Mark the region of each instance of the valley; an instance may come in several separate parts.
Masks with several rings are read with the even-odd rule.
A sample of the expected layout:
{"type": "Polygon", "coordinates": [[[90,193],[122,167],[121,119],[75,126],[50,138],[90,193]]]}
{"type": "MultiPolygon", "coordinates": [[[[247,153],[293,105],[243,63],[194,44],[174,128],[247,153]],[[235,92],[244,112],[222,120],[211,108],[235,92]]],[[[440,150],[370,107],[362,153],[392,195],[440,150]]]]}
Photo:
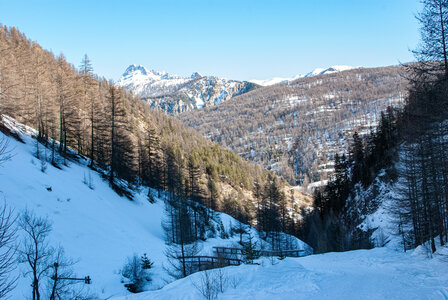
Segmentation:
{"type": "Polygon", "coordinates": [[[406,95],[406,82],[404,78],[404,68],[397,66],[372,69],[362,68],[298,79],[291,82],[258,89],[235,98],[221,105],[179,115],[180,119],[190,126],[198,130],[205,136],[234,151],[246,159],[259,163],[287,179],[290,184],[303,186],[305,190],[310,183],[327,180],[333,169],[334,155],[348,149],[353,134],[356,130],[362,135],[369,133],[377,124],[381,113],[389,106],[398,108],[403,106],[406,95]],[[230,118],[234,122],[227,122],[230,118]]]}
{"type": "Polygon", "coordinates": [[[398,108],[403,106],[406,95],[405,68],[398,66],[372,69],[343,66],[336,66],[325,69],[320,67],[304,75],[299,75],[289,79],[281,78],[263,81],[251,81],[263,86],[251,91],[251,89],[229,95],[224,101],[216,98],[211,105],[203,103],[203,96],[193,96],[196,85],[187,84],[179,90],[178,86],[191,81],[160,72],[159,78],[165,79],[150,79],[149,71],[132,65],[118,83],[148,102],[151,107],[173,114],[171,103],[195,103],[193,109],[178,109],[175,113],[179,119],[200,132],[206,137],[237,153],[246,159],[258,163],[284,177],[291,185],[300,185],[305,192],[312,193],[313,187],[327,180],[333,169],[334,155],[347,149],[353,133],[357,131],[362,135],[369,133],[378,123],[380,112],[385,111],[387,107],[398,108]],[[164,80],[168,85],[161,89],[164,80]],[[187,93],[190,100],[184,100],[187,93]]]}
{"type": "Polygon", "coordinates": [[[0,64],[0,299],[65,300],[114,300],[327,299],[448,299],[448,50],[448,0],[344,1],[291,1],[287,2],[195,1],[85,2],[50,0],[46,2],[0,2],[0,64]]]}

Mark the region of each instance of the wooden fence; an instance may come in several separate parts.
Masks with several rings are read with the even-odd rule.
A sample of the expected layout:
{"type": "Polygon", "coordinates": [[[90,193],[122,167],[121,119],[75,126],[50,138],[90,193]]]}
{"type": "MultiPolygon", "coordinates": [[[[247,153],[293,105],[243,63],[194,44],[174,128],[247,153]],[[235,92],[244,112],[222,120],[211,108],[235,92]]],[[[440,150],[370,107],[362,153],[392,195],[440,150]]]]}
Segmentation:
{"type": "MultiPolygon", "coordinates": [[[[200,271],[229,266],[236,266],[242,263],[243,248],[221,247],[214,247],[215,256],[192,256],[178,257],[179,261],[184,259],[190,274],[200,271]]],[[[296,250],[258,250],[261,256],[266,256],[271,257],[275,256],[294,257],[298,257],[306,255],[304,250],[294,249],[296,250]]]]}
{"type": "MultiPolygon", "coordinates": [[[[277,256],[294,257],[298,257],[305,256],[305,251],[303,250],[295,249],[293,250],[258,250],[261,256],[277,256]]],[[[215,252],[218,256],[229,257],[235,257],[241,255],[242,255],[243,248],[221,247],[213,247],[215,252]]]]}
{"type": "Polygon", "coordinates": [[[241,264],[243,262],[237,258],[233,258],[218,256],[187,256],[183,258],[182,257],[178,257],[179,260],[185,259],[185,262],[189,267],[192,273],[200,271],[228,266],[236,266],[241,264]]]}

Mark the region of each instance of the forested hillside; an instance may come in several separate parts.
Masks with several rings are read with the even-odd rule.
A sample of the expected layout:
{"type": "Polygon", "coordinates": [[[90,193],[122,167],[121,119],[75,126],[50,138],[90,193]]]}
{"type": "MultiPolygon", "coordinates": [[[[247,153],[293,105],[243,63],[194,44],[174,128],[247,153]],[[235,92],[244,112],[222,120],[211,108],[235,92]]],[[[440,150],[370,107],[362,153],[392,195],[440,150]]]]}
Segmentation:
{"type": "MultiPolygon", "coordinates": [[[[246,161],[231,151],[209,141],[171,117],[150,109],[149,105],[108,81],[94,75],[89,59],[86,54],[78,69],[66,62],[63,53],[56,55],[43,49],[35,42],[28,40],[26,36],[13,27],[1,26],[0,31],[0,112],[37,129],[35,156],[55,166],[59,166],[76,158],[69,148],[90,159],[90,167],[100,172],[103,176],[118,193],[132,199],[133,190],[141,185],[151,187],[159,191],[168,190],[174,195],[190,199],[217,210],[225,211],[239,219],[256,225],[261,206],[256,208],[256,200],[260,198],[259,189],[276,189],[276,196],[262,196],[264,203],[275,201],[277,207],[288,206],[288,212],[284,208],[283,217],[295,217],[301,205],[309,206],[309,199],[296,191],[289,192],[289,187],[282,179],[278,179],[260,166],[246,161]]],[[[279,213],[276,207],[272,218],[279,218],[279,213]]],[[[154,195],[148,194],[148,200],[152,202],[154,195]]]]}
{"type": "Polygon", "coordinates": [[[423,245],[430,257],[439,249],[444,247],[448,240],[448,100],[448,55],[445,39],[444,27],[448,13],[445,1],[425,1],[423,10],[418,17],[422,27],[422,42],[414,52],[418,61],[405,67],[409,82],[408,93],[403,107],[398,109],[389,108],[381,114],[380,122],[372,132],[363,137],[355,132],[348,152],[335,156],[335,170],[326,186],[315,193],[314,210],[309,211],[304,218],[301,235],[305,240],[319,252],[334,251],[384,246],[395,239],[404,251],[423,245]]]}
{"type": "MultiPolygon", "coordinates": [[[[447,242],[447,224],[448,158],[447,103],[446,97],[447,81],[442,74],[430,79],[418,76],[414,78],[409,96],[403,109],[397,110],[390,109],[381,115],[381,122],[372,133],[362,138],[355,132],[349,151],[341,156],[336,156],[334,173],[325,187],[315,193],[315,209],[305,214],[301,237],[319,252],[339,251],[385,245],[392,240],[398,240],[405,251],[424,244],[430,254],[447,242]]],[[[416,68],[410,68],[414,74],[416,68]]]]}
{"type": "Polygon", "coordinates": [[[334,154],[346,151],[348,142],[356,129],[362,134],[368,133],[377,123],[381,112],[389,106],[401,107],[406,94],[407,80],[403,77],[404,69],[399,66],[378,68],[362,68],[307,78],[303,78],[287,83],[264,87],[239,96],[217,106],[179,115],[180,119],[206,136],[246,158],[259,163],[283,176],[292,184],[303,184],[328,179],[327,173],[333,171],[334,154]]]}

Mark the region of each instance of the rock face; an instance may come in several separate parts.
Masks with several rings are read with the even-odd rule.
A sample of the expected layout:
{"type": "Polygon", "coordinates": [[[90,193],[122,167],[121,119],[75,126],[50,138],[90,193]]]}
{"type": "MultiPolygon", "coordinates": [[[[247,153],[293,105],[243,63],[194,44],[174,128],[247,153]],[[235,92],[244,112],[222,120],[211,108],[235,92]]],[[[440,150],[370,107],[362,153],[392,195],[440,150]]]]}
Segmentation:
{"type": "Polygon", "coordinates": [[[185,78],[175,75],[171,75],[167,73],[153,70],[149,70],[142,66],[138,65],[130,65],[126,70],[118,82],[118,84],[137,95],[150,104],[152,108],[162,110],[172,115],[205,107],[213,106],[254,89],[258,86],[253,83],[242,81],[237,81],[208,76],[203,76],[195,71],[190,77],[185,78]]]}

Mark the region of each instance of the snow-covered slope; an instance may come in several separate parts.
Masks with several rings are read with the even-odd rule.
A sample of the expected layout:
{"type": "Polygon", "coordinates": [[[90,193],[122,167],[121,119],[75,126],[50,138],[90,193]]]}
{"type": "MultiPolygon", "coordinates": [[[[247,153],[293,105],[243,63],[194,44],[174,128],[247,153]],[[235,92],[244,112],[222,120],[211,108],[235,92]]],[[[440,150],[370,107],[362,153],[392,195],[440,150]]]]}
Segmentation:
{"type": "Polygon", "coordinates": [[[353,69],[355,69],[355,67],[343,65],[337,65],[324,69],[326,68],[317,68],[311,72],[305,75],[304,77],[311,77],[316,76],[330,74],[345,71],[353,69]]]}
{"type": "Polygon", "coordinates": [[[118,82],[118,84],[137,95],[148,102],[152,107],[161,109],[172,115],[179,113],[208,106],[213,106],[250,90],[256,87],[253,83],[231,80],[208,76],[203,76],[195,71],[190,77],[183,78],[179,76],[153,70],[149,70],[140,65],[131,65],[126,70],[118,82]]]}
{"type": "MultiPolygon", "coordinates": [[[[244,265],[236,267],[229,267],[224,270],[224,278],[223,293],[219,292],[217,299],[271,300],[276,299],[290,300],[305,299],[433,299],[446,299],[448,295],[448,266],[441,255],[433,259],[428,258],[418,249],[412,252],[402,253],[386,248],[377,248],[372,250],[361,250],[339,253],[330,253],[299,258],[288,258],[273,265],[267,260],[261,261],[261,265],[244,265]]],[[[204,299],[198,288],[205,277],[204,272],[200,272],[170,284],[159,290],[117,299],[115,300],[144,300],[148,299],[159,300],[183,300],[204,299]]],[[[212,284],[218,285],[216,279],[212,284]]],[[[214,279],[212,270],[210,277],[214,279]]]]}
{"type": "MultiPolygon", "coordinates": [[[[43,166],[35,156],[36,142],[31,136],[37,134],[34,130],[15,122],[12,118],[5,117],[6,125],[19,133],[25,144],[8,137],[8,147],[13,157],[0,166],[0,198],[18,214],[27,209],[34,212],[37,216],[46,217],[53,223],[53,230],[49,237],[51,245],[64,247],[66,255],[77,261],[74,267],[76,274],[81,277],[88,275],[92,278],[92,284],[83,286],[103,300],[113,296],[123,296],[130,293],[124,288],[119,272],[128,257],[134,254],[141,255],[145,252],[154,263],[152,274],[153,281],[147,288],[154,289],[162,287],[170,278],[162,266],[166,266],[164,233],[161,225],[165,209],[163,200],[158,198],[154,204],[149,203],[146,196],[148,192],[146,188],[136,191],[133,201],[117,195],[98,173],[92,171],[86,166],[88,162],[81,158],[79,162],[69,162],[67,166],[61,165],[62,169],[55,168],[49,163],[43,166]]],[[[217,232],[217,237],[208,239],[200,244],[201,253],[210,255],[213,246],[231,246],[240,238],[236,236],[221,240],[218,223],[221,221],[226,231],[230,232],[231,225],[237,226],[238,221],[225,214],[217,213],[214,222],[217,232]]],[[[27,299],[31,294],[30,279],[23,275],[26,266],[22,263],[17,271],[19,279],[17,288],[13,291],[12,299],[27,299]]],[[[304,243],[294,238],[298,248],[307,247],[304,243]]],[[[51,155],[40,145],[40,155],[51,155]]],[[[0,132],[0,139],[4,138],[4,134],[0,132]]],[[[256,236],[256,231],[252,228],[252,234],[256,236]]]]}
{"type": "Polygon", "coordinates": [[[175,92],[178,89],[184,84],[192,80],[192,78],[182,78],[176,75],[171,75],[166,72],[162,71],[149,70],[143,66],[134,64],[129,66],[123,74],[118,83],[120,85],[144,98],[149,97],[156,97],[161,96],[175,92]]]}
{"type": "Polygon", "coordinates": [[[334,66],[327,68],[317,68],[311,72],[308,73],[304,75],[297,75],[293,77],[285,78],[279,77],[275,77],[271,79],[263,80],[255,80],[257,79],[250,80],[250,82],[263,86],[267,86],[294,81],[294,80],[306,77],[310,77],[328,74],[354,69],[355,67],[348,66],[342,65],[336,65],[338,66],[334,66]]]}
{"type": "MultiPolygon", "coordinates": [[[[50,236],[51,244],[64,246],[67,256],[79,261],[75,266],[75,272],[80,276],[90,275],[93,284],[87,287],[102,298],[126,294],[125,290],[120,281],[119,269],[121,269],[127,257],[135,253],[145,253],[157,263],[153,273],[160,274],[163,257],[163,232],[159,222],[163,212],[163,202],[150,204],[142,194],[137,194],[133,202],[119,197],[97,173],[91,171],[83,164],[70,163],[60,171],[48,164],[45,173],[41,172],[41,162],[33,156],[36,141],[27,135],[21,135],[26,145],[9,138],[9,147],[13,155],[12,159],[4,163],[0,168],[0,185],[1,197],[19,214],[26,209],[34,211],[36,215],[49,218],[53,223],[53,231],[50,236]],[[90,176],[93,188],[92,190],[82,181],[90,176]]],[[[24,299],[30,295],[29,279],[20,276],[18,285],[13,294],[13,299],[24,299]]],[[[161,285],[161,280],[155,280],[154,285],[161,285]]],[[[21,264],[20,271],[24,270],[25,266],[21,264]]],[[[21,127],[30,133],[29,128],[21,127]]]]}
{"type": "Polygon", "coordinates": [[[262,80],[258,80],[256,79],[250,80],[250,82],[263,86],[268,86],[276,84],[283,83],[295,80],[296,79],[302,78],[305,76],[303,75],[297,75],[293,77],[282,78],[284,77],[275,77],[271,79],[262,80]]]}

